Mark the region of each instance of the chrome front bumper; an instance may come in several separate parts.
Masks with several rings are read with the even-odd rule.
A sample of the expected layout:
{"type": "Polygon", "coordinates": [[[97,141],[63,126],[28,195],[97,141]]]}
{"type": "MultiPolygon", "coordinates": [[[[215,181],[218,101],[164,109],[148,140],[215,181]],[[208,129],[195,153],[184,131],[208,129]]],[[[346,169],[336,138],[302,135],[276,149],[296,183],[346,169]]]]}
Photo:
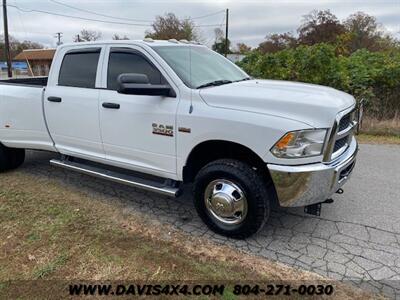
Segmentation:
{"type": "Polygon", "coordinates": [[[297,166],[289,166],[270,164],[267,165],[274,183],[280,206],[285,207],[292,207],[305,206],[322,202],[327,199],[339,189],[348,180],[355,165],[358,146],[356,139],[352,136],[352,140],[346,151],[338,157],[335,161],[329,163],[320,163],[297,166]]]}

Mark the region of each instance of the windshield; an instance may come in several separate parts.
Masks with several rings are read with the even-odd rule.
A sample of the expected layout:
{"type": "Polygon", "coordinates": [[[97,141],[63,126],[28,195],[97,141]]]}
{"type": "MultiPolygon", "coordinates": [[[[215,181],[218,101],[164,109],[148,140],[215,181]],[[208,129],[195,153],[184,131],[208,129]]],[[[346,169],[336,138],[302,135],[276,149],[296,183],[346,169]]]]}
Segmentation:
{"type": "Polygon", "coordinates": [[[153,48],[169,65],[186,85],[191,88],[200,88],[215,85],[219,85],[244,80],[249,78],[248,75],[224,57],[209,49],[203,46],[153,46],[153,48]]]}

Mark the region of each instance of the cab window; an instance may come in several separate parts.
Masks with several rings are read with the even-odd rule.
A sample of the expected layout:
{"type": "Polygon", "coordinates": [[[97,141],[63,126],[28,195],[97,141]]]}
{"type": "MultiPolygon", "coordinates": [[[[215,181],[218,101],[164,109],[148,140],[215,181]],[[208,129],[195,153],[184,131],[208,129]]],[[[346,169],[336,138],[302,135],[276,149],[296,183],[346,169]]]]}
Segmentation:
{"type": "Polygon", "coordinates": [[[108,65],[107,82],[107,88],[113,90],[117,90],[118,86],[117,79],[120,74],[127,73],[131,73],[146,74],[151,84],[161,84],[166,83],[162,75],[154,65],[150,62],[142,55],[138,52],[133,50],[124,50],[112,49],[110,53],[108,65]]]}
{"type": "Polygon", "coordinates": [[[97,68],[99,60],[100,52],[101,48],[95,49],[86,50],[78,51],[71,51],[66,53],[63,60],[60,70],[58,84],[60,86],[65,86],[85,88],[95,88],[96,76],[97,68]]]}

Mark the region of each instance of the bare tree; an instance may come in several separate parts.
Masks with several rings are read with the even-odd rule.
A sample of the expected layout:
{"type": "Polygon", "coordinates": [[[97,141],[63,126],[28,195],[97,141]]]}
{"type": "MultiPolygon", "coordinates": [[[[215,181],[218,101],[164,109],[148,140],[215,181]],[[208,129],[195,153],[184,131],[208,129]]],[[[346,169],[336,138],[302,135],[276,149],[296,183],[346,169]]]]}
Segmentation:
{"type": "Polygon", "coordinates": [[[122,36],[118,35],[119,34],[114,34],[112,37],[113,40],[127,40],[131,39],[127,36],[126,35],[122,36]]]}
{"type": "Polygon", "coordinates": [[[94,41],[98,40],[102,38],[102,33],[98,31],[97,31],[82,29],[79,34],[76,35],[74,39],[74,42],[79,42],[94,41]]]}
{"type": "Polygon", "coordinates": [[[249,52],[252,48],[244,43],[237,43],[235,48],[236,48],[234,52],[236,52],[240,54],[245,54],[249,52]]]}
{"type": "Polygon", "coordinates": [[[196,30],[194,22],[190,19],[186,19],[180,20],[174,13],[168,13],[163,16],[157,16],[155,20],[152,25],[153,31],[146,31],[146,37],[156,39],[166,40],[171,39],[175,39],[180,40],[185,39],[189,41],[194,40],[199,40],[199,34],[196,30]]]}
{"type": "Polygon", "coordinates": [[[284,33],[278,34],[270,34],[266,36],[266,40],[260,44],[258,49],[263,53],[274,53],[283,50],[283,49],[296,47],[297,43],[297,39],[294,37],[292,33],[288,32],[284,33]]]}
{"type": "Polygon", "coordinates": [[[335,15],[328,10],[324,10],[320,11],[316,10],[312,10],[309,14],[303,16],[303,21],[298,29],[299,37],[298,39],[300,44],[311,45],[324,42],[331,43],[335,42],[338,36],[346,32],[344,25],[342,25],[335,15]]]}
{"type": "Polygon", "coordinates": [[[365,48],[371,51],[376,51],[385,50],[393,46],[395,42],[393,38],[386,34],[385,34],[383,26],[378,23],[375,17],[367,14],[363,12],[358,12],[351,15],[343,22],[345,27],[348,32],[349,36],[347,40],[347,46],[350,52],[353,52],[359,49],[365,48]]]}
{"type": "MultiPolygon", "coordinates": [[[[41,49],[45,47],[43,45],[39,43],[26,40],[22,41],[22,42],[11,36],[9,37],[10,43],[10,50],[11,56],[12,58],[21,52],[26,49],[41,49]]],[[[4,61],[6,60],[5,53],[4,48],[5,50],[4,40],[4,36],[0,34],[0,61],[4,61]]]]}

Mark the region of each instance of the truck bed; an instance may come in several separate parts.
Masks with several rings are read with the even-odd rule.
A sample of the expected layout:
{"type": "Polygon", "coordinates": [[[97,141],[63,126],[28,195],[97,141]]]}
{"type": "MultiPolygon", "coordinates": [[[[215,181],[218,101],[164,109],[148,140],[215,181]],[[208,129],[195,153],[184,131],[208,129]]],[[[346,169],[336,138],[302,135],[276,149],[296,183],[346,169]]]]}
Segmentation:
{"type": "Polygon", "coordinates": [[[6,84],[19,85],[34,86],[43,87],[47,85],[48,77],[26,77],[22,78],[13,78],[0,80],[0,84],[6,84]]]}

